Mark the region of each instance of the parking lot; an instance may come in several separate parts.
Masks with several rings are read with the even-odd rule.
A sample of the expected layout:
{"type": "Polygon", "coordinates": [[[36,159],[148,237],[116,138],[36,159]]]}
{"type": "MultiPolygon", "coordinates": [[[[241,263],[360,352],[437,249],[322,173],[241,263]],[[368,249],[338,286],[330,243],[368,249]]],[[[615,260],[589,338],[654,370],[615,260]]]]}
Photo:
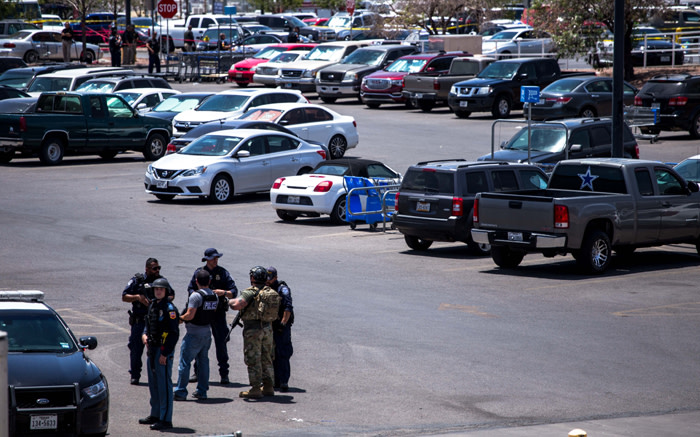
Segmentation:
{"type": "MultiPolygon", "coordinates": [[[[143,177],[147,164],[141,153],[129,152],[107,163],[96,156],[67,157],[61,165],[46,168],[35,159],[17,159],[0,168],[3,189],[0,276],[2,289],[38,289],[46,292],[47,302],[61,313],[77,335],[96,335],[100,346],[89,354],[108,377],[111,395],[110,436],[147,435],[137,419],[148,414],[148,389],[144,378],[140,386],[129,385],[127,304],[121,302],[121,290],[149,257],[156,257],[176,292],[175,304],[184,308],[186,286],[206,247],[215,247],[224,254],[219,263],[230,271],[240,289],[248,286],[247,273],[252,265],[274,265],[293,292],[296,317],[290,391],[258,401],[241,400],[237,393],[247,386],[240,331],[236,330],[229,345],[232,385],[222,388],[214,378],[207,401],[176,402],[172,433],[188,435],[224,435],[240,430],[246,435],[423,435],[608,418],[645,416],[698,410],[700,299],[697,294],[699,256],[693,246],[671,246],[638,250],[627,263],[615,262],[605,276],[580,275],[572,257],[527,256],[518,271],[499,271],[489,257],[473,257],[462,243],[436,243],[426,252],[411,251],[397,231],[371,232],[365,227],[332,226],[327,218],[303,218],[288,224],[278,219],[265,193],[237,196],[231,204],[213,205],[193,198],[162,202],[144,192],[143,177]]],[[[374,111],[349,99],[327,106],[340,113],[356,117],[361,143],[347,155],[380,160],[401,173],[418,161],[454,158],[473,159],[490,151],[493,120],[485,112],[463,120],[440,108],[428,113],[388,105],[374,111]]],[[[640,140],[640,158],[674,162],[700,152],[700,144],[684,132],[663,132],[656,143],[640,140]]],[[[172,84],[181,91],[230,89],[236,85],[207,83],[172,84]]],[[[512,127],[498,127],[496,144],[509,138],[512,127]]]]}

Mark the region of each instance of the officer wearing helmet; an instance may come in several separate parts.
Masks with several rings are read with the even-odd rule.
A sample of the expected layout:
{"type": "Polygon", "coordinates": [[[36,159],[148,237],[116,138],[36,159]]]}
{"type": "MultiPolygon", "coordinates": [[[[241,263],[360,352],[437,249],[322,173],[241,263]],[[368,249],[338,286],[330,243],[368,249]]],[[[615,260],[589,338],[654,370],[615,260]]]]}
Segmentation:
{"type": "Polygon", "coordinates": [[[238,393],[241,398],[258,399],[264,396],[274,396],[274,376],[273,359],[274,349],[272,327],[271,321],[277,318],[277,314],[279,307],[279,294],[266,285],[267,269],[261,266],[255,266],[250,271],[250,280],[251,286],[242,291],[239,297],[228,302],[231,308],[242,312],[244,353],[244,361],[247,367],[251,389],[238,393]]]}
{"type": "Polygon", "coordinates": [[[278,319],[272,322],[275,350],[273,363],[275,376],[274,387],[278,389],[282,392],[288,392],[288,382],[290,378],[290,359],[293,354],[293,348],[291,336],[291,327],[294,321],[294,316],[291,291],[285,281],[279,281],[278,276],[277,269],[271,266],[267,270],[267,280],[266,284],[277,292],[280,296],[281,301],[278,314],[278,319]]]}
{"type": "Polygon", "coordinates": [[[159,430],[172,428],[173,396],[172,373],[174,350],[179,337],[179,317],[178,310],[167,298],[167,294],[171,287],[166,278],[159,278],[152,282],[153,298],[148,308],[145,327],[142,337],[143,344],[147,346],[147,369],[151,408],[149,416],[139,420],[139,424],[149,424],[151,429],[159,430]]]}

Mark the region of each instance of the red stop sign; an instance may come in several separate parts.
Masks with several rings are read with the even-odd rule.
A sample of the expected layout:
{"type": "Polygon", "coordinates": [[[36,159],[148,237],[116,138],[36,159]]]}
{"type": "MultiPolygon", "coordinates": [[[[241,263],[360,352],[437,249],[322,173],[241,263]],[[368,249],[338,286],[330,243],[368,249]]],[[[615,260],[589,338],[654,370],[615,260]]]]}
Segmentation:
{"type": "Polygon", "coordinates": [[[162,17],[166,19],[170,19],[174,17],[178,10],[177,3],[173,0],[160,0],[158,4],[157,10],[159,14],[162,17]]]}
{"type": "Polygon", "coordinates": [[[355,6],[355,0],[346,0],[346,9],[348,13],[352,16],[354,14],[355,6]]]}

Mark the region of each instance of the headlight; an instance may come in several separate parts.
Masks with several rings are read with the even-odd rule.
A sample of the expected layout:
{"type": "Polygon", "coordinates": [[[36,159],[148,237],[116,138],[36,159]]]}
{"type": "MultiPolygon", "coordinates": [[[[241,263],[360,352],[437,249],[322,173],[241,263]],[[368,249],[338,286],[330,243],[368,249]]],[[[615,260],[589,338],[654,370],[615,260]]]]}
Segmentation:
{"type": "Polygon", "coordinates": [[[481,88],[477,88],[475,95],[487,95],[491,93],[492,92],[492,88],[490,87],[479,87],[481,88]]]}
{"type": "Polygon", "coordinates": [[[304,70],[301,77],[306,78],[315,78],[316,74],[316,70],[304,70]]]}
{"type": "Polygon", "coordinates": [[[449,93],[455,95],[457,94],[457,86],[456,88],[453,84],[453,86],[451,86],[450,91],[449,93]]]}
{"type": "Polygon", "coordinates": [[[366,86],[367,78],[365,77],[364,76],[361,82],[361,85],[364,86],[366,86]]]}
{"type": "Polygon", "coordinates": [[[150,176],[154,174],[152,165],[149,164],[147,168],[146,174],[150,176]]]}
{"type": "Polygon", "coordinates": [[[193,176],[201,175],[205,173],[207,168],[206,166],[201,166],[194,169],[190,169],[185,172],[181,175],[186,177],[193,176]]]}
{"type": "Polygon", "coordinates": [[[391,81],[391,85],[394,86],[403,86],[403,79],[392,79],[391,81]]]}
{"type": "Polygon", "coordinates": [[[107,387],[104,380],[101,379],[99,382],[86,388],[82,389],[82,394],[90,398],[94,398],[100,395],[106,391],[107,387]]]}
{"type": "Polygon", "coordinates": [[[349,81],[351,82],[356,80],[357,78],[357,74],[353,72],[346,72],[343,78],[343,81],[349,81]]]}

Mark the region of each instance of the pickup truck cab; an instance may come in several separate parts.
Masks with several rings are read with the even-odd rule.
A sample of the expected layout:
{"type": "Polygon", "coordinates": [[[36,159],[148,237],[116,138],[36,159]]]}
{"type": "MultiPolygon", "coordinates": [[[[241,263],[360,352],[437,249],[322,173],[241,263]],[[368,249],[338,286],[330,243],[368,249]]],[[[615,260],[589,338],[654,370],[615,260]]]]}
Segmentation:
{"type": "Polygon", "coordinates": [[[162,37],[161,50],[166,50],[166,44],[172,52],[176,48],[184,49],[184,33],[191,24],[192,30],[195,40],[201,40],[205,31],[211,27],[238,28],[238,34],[243,36],[243,31],[239,26],[236,20],[229,15],[209,14],[196,15],[189,15],[186,20],[173,20],[167,25],[163,23],[155,28],[156,33],[162,37]]]}
{"type": "Polygon", "coordinates": [[[142,151],[146,160],[156,160],[165,154],[168,138],[172,135],[169,121],[145,115],[140,115],[120,95],[99,93],[59,92],[46,92],[39,97],[35,113],[13,114],[0,114],[0,162],[5,163],[10,161],[18,154],[24,157],[38,156],[43,164],[52,165],[60,163],[66,154],[81,155],[95,154],[110,160],[120,152],[128,150],[142,151]]]}
{"type": "Polygon", "coordinates": [[[502,268],[516,268],[527,253],[538,252],[547,257],[571,253],[585,271],[596,274],[604,272],[610,265],[613,250],[620,256],[628,256],[637,248],[682,243],[693,244],[700,253],[700,196],[697,183],[684,181],[671,167],[659,162],[613,158],[562,161],[553,169],[547,189],[502,193],[479,193],[474,201],[472,239],[478,243],[491,245],[491,255],[495,263],[502,268]]]}

